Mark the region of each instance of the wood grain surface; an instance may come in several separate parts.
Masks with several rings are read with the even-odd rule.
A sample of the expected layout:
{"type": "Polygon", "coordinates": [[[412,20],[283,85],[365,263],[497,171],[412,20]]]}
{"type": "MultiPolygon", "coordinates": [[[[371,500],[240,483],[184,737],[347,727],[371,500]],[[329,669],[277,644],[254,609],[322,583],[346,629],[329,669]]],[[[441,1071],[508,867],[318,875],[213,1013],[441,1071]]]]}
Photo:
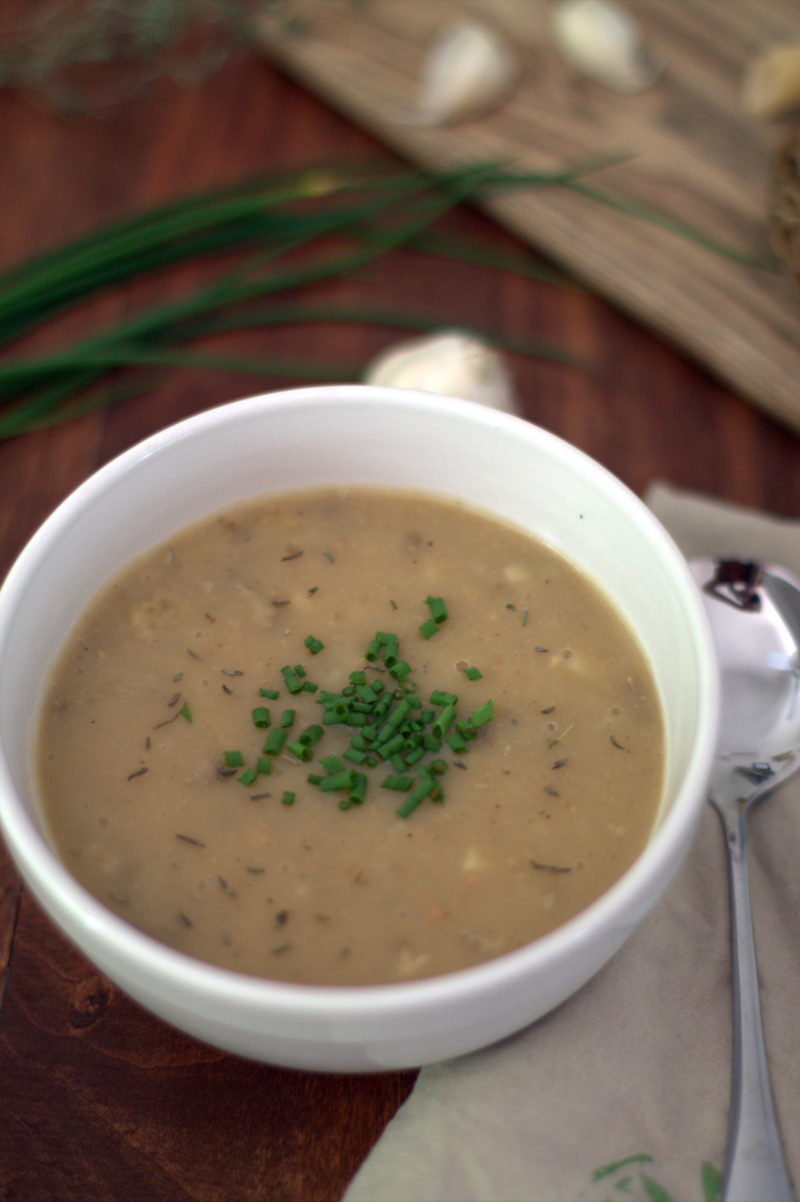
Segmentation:
{"type": "MultiPolygon", "coordinates": [[[[415,1081],[413,1072],[357,1077],[288,1072],[224,1055],[173,1031],[132,1003],[64,940],[30,898],[5,853],[0,854],[0,1200],[10,1202],[334,1202],[415,1081]]],[[[509,354],[523,414],[592,454],[639,492],[654,476],[742,503],[800,517],[800,445],[795,437],[663,341],[590,291],[564,290],[516,275],[401,251],[363,273],[316,290],[317,298],[406,308],[440,315],[442,324],[479,323],[551,341],[593,361],[591,372],[509,354]]],[[[60,114],[30,95],[0,92],[0,261],[5,265],[143,205],[270,168],[386,154],[372,138],[251,52],[192,90],[163,81],[99,113],[60,114]]],[[[223,401],[289,381],[177,370],[155,379],[147,393],[71,422],[0,444],[0,577],[45,516],[98,465],[165,424],[223,401]]],[[[214,344],[236,351],[364,362],[400,335],[374,326],[319,327],[238,334],[214,344]]],[[[48,349],[95,328],[148,299],[166,299],[217,270],[210,264],[189,271],[164,273],[141,288],[116,292],[62,320],[36,344],[48,349]]],[[[522,249],[513,236],[478,212],[463,206],[443,224],[450,234],[484,240],[499,250],[522,249]]]]}
{"type": "MultiPolygon", "coordinates": [[[[784,123],[765,124],[746,117],[739,102],[743,70],[766,45],[800,39],[800,7],[783,0],[632,0],[628,7],[664,68],[653,88],[639,95],[621,95],[574,73],[556,53],[549,29],[553,0],[379,0],[355,5],[329,0],[297,0],[292,12],[304,21],[300,34],[278,16],[264,18],[262,30],[266,52],[316,91],[404,155],[429,167],[471,161],[509,161],[535,171],[583,162],[605,153],[631,152],[632,159],[591,176],[591,184],[636,204],[650,206],[756,256],[771,257],[766,228],[768,182],[775,150],[787,133],[784,123]],[[486,117],[448,127],[422,128],[413,122],[427,48],[439,29],[468,16],[480,18],[506,35],[521,64],[521,81],[508,101],[486,117]]],[[[626,311],[684,349],[744,395],[793,427],[800,428],[800,345],[797,338],[800,296],[791,280],[779,271],[745,267],[673,233],[609,208],[557,188],[490,197],[485,206],[509,228],[574,271],[626,311]]]]}

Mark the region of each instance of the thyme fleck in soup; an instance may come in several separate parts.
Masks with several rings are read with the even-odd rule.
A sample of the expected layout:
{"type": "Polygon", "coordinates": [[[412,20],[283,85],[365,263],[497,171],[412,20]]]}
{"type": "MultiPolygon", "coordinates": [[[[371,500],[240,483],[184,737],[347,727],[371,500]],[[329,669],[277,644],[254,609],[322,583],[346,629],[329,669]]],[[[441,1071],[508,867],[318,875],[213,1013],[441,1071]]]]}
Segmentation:
{"type": "Polygon", "coordinates": [[[70,635],[45,691],[36,750],[43,805],[54,844],[66,865],[90,892],[130,923],[183,952],[231,969],[275,979],[328,984],[383,983],[453,971],[502,954],[545,934],[591,903],[625,871],[648,840],[661,794],[664,737],[659,702],[645,657],[617,611],[575,567],[528,534],[460,504],[418,494],[354,488],[315,490],[253,501],[197,523],[132,563],[99,593],[70,635]]]}

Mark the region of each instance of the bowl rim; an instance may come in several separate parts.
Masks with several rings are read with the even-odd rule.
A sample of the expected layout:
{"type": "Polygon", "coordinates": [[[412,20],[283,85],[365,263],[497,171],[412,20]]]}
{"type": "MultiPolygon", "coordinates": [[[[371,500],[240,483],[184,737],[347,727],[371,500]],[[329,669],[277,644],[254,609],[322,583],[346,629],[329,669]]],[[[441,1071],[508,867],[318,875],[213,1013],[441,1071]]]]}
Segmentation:
{"type": "Polygon", "coordinates": [[[565,439],[529,421],[467,401],[411,390],[347,384],[293,388],[257,394],[213,407],[169,425],[123,451],[91,474],[51,512],[20,552],[0,587],[0,663],[10,617],[23,599],[28,575],[59,532],[125,474],[176,444],[232,422],[251,420],[287,405],[335,406],[355,402],[437,412],[490,428],[500,427],[545,449],[549,455],[580,470],[624,506],[647,539],[656,546],[685,605],[685,613],[694,646],[698,679],[698,721],[690,758],[673,802],[649,843],[623,875],[587,907],[549,933],[517,949],[465,969],[413,981],[371,985],[312,985],[262,979],[206,963],[159,942],[118,917],[76,881],[55,853],[16,792],[2,745],[0,749],[0,828],[24,877],[53,920],[75,941],[56,910],[67,912],[77,928],[108,946],[123,947],[130,962],[145,965],[151,977],[203,995],[214,1005],[230,1004],[281,1013],[294,1019],[332,1017],[356,1019],[401,1011],[406,1015],[460,999],[468,992],[511,988],[520,977],[565,959],[630,907],[642,906],[648,880],[669,878],[676,872],[704,804],[704,792],[716,743],[719,703],[716,663],[705,611],[685,559],[670,535],[637,495],[604,466],[565,439]]]}

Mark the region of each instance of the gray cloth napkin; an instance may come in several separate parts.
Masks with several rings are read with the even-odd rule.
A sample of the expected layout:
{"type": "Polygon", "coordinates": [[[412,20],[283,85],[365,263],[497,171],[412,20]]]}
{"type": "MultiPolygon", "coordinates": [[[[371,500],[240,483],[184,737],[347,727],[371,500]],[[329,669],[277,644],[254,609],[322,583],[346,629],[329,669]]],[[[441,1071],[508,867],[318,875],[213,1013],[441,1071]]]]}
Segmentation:
{"type": "MultiPolygon", "coordinates": [[[[673,886],[605,969],[575,996],[524,1031],[484,1051],[424,1068],[410,1097],[390,1124],[346,1191],[345,1202],[570,1202],[617,1199],[627,1202],[710,1202],[717,1197],[725,1150],[729,1102],[731,1047],[730,937],[727,868],[721,823],[708,805],[690,853],[673,886]]],[[[800,1183],[800,777],[752,811],[749,823],[749,858],[764,1025],[774,1096],[793,1181],[800,1183]]],[[[686,554],[746,556],[782,563],[800,575],[800,525],[753,513],[655,484],[645,499],[686,554]]]]}

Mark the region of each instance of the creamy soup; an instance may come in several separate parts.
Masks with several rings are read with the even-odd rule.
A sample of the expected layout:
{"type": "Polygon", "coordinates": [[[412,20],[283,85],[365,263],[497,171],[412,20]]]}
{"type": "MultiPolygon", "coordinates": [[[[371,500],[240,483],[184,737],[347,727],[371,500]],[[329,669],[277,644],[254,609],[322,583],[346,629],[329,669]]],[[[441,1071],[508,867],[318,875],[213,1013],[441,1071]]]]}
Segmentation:
{"type": "Polygon", "coordinates": [[[70,636],[46,690],[36,757],[46,818],[59,856],[84,886],[129,923],[185,953],[237,971],[288,981],[337,984],[393,982],[457,970],[515,949],[563,923],[604,892],[638,856],[653,826],[662,783],[663,729],[655,687],[641,651],[615,609],[571,564],[524,533],[465,507],[417,494],[328,488],[252,502],[192,526],[130,565],[94,600],[70,636]]]}

